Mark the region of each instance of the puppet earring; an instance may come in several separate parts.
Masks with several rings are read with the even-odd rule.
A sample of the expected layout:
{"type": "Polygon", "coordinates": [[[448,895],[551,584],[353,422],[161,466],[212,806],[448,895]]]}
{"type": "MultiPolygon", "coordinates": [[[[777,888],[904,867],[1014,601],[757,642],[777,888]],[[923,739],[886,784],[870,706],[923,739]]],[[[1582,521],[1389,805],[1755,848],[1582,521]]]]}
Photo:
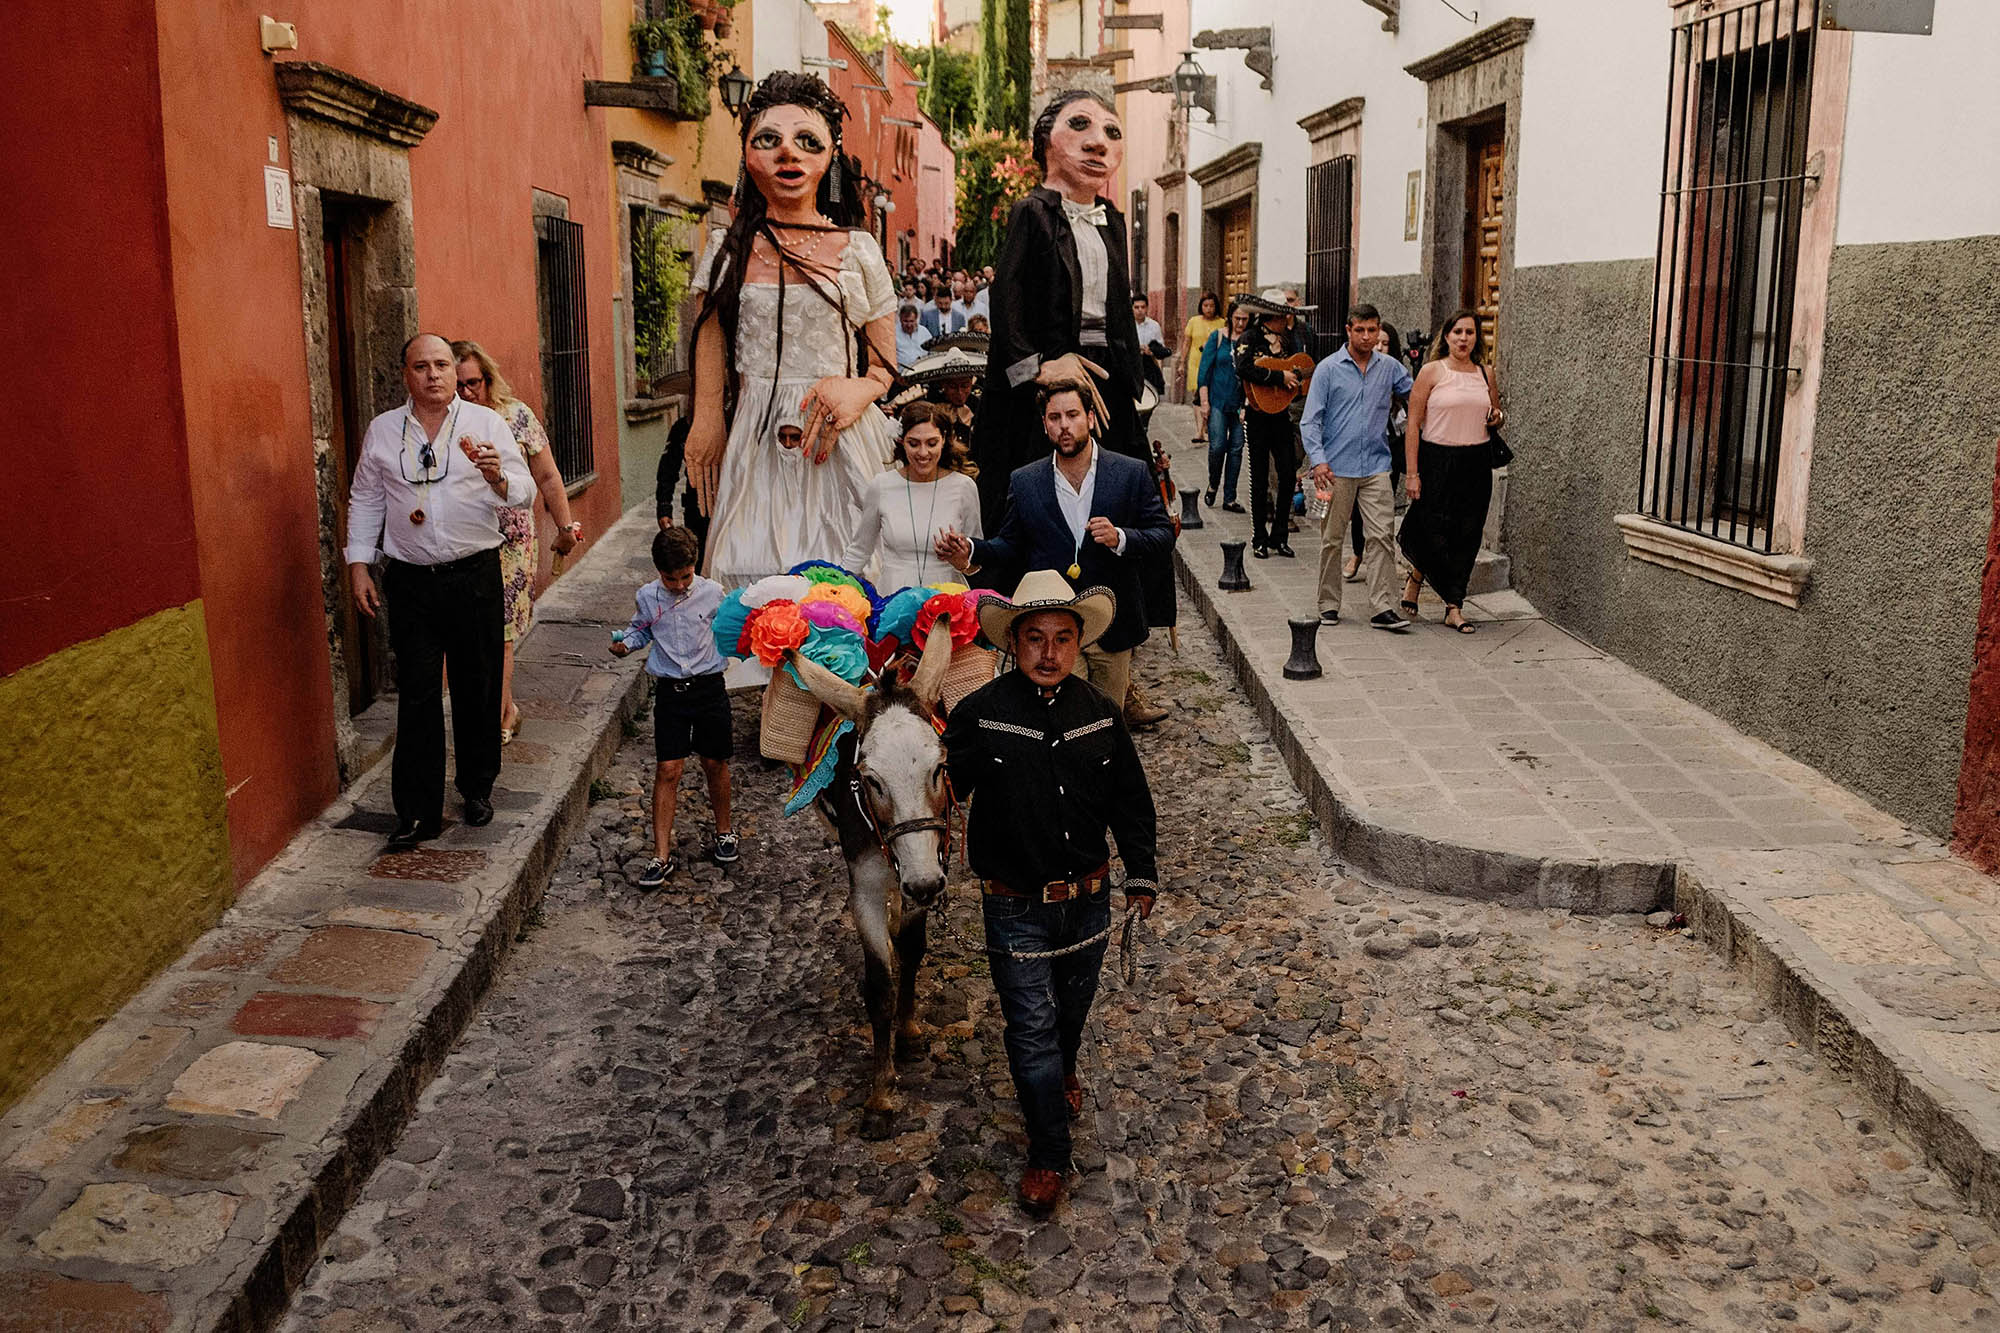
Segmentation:
{"type": "Polygon", "coordinates": [[[829,202],[837,204],[841,202],[842,196],[841,184],[842,180],[841,155],[837,151],[828,171],[828,194],[829,202]]]}

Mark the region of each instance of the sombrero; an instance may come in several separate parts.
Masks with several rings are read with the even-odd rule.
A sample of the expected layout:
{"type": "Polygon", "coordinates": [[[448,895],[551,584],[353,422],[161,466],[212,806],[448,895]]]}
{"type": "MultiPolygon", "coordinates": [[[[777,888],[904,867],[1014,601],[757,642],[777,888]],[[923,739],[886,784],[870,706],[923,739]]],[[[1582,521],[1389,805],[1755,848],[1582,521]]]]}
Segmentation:
{"type": "Polygon", "coordinates": [[[987,363],[983,347],[977,353],[957,345],[948,346],[939,352],[934,345],[900,377],[912,385],[927,385],[946,380],[984,377],[987,363]]]}
{"type": "Polygon", "coordinates": [[[1284,289],[1272,288],[1255,295],[1246,294],[1236,299],[1236,305],[1249,309],[1260,318],[1272,315],[1295,315],[1303,312],[1316,310],[1317,306],[1292,305],[1287,302],[1287,294],[1284,289]]]}
{"type": "Polygon", "coordinates": [[[1111,625],[1116,611],[1115,593],[1102,586],[1076,592],[1062,574],[1052,569],[1029,572],[1016,587],[1011,601],[992,595],[981,599],[978,608],[979,625],[986,638],[996,645],[1006,645],[1012,626],[1020,616],[1050,610],[1074,612],[1081,622],[1080,647],[1093,645],[1111,625]]]}
{"type": "Polygon", "coordinates": [[[990,346],[990,334],[963,330],[935,338],[926,346],[930,353],[938,353],[951,348],[960,348],[984,358],[990,346]]]}

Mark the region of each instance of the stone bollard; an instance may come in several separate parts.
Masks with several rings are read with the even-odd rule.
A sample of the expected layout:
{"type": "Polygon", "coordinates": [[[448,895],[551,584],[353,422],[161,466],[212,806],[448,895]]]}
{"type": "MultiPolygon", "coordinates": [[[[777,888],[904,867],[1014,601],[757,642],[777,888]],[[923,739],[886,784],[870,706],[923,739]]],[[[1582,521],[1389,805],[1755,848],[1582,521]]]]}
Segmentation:
{"type": "Polygon", "coordinates": [[[1205,524],[1201,516],[1198,501],[1199,491],[1194,489],[1184,489],[1179,492],[1182,500],[1182,511],[1180,519],[1181,531],[1204,528],[1205,524]]]}
{"type": "Polygon", "coordinates": [[[1290,657],[1281,670],[1285,679],[1299,680],[1318,678],[1323,674],[1316,656],[1316,636],[1322,622],[1317,617],[1310,619],[1288,619],[1292,641],[1290,657]]]}
{"type": "Polygon", "coordinates": [[[1223,569],[1217,585],[1219,589],[1227,591],[1249,590],[1252,586],[1244,567],[1244,554],[1247,543],[1241,540],[1220,542],[1224,560],[1223,569]]]}

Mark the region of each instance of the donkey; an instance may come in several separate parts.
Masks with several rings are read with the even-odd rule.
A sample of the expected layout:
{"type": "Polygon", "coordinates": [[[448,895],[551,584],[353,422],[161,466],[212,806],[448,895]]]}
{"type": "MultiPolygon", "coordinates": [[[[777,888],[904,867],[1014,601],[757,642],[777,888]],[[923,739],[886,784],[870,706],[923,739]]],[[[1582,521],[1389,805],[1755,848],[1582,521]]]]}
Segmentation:
{"type": "Polygon", "coordinates": [[[943,747],[932,721],[952,648],[948,633],[932,633],[907,687],[888,672],[873,689],[853,685],[795,654],[790,657],[806,687],[821,701],[856,725],[840,742],[836,773],[815,804],[837,833],[850,881],[849,909],[864,949],[863,993],[873,1030],[873,1075],[861,1123],[862,1137],[875,1141],[891,1138],[896,1104],[891,1094],[895,1058],[913,1055],[923,1032],[914,1014],[916,978],[927,947],[927,912],[945,890],[948,847],[948,798],[943,747]]]}

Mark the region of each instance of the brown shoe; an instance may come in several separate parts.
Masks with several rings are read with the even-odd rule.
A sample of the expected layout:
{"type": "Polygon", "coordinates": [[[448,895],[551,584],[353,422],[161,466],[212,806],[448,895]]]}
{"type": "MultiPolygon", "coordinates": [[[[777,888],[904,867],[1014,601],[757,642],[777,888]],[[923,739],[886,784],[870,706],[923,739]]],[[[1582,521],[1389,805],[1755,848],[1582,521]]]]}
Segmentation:
{"type": "Polygon", "coordinates": [[[1045,1217],[1052,1213],[1060,1201],[1064,1190],[1064,1179],[1061,1173],[1045,1168],[1029,1168],[1023,1173],[1018,1190],[1018,1199],[1023,1209],[1035,1217],[1045,1217]]]}
{"type": "Polygon", "coordinates": [[[1069,1115],[1073,1120],[1082,1114],[1084,1094],[1082,1086],[1077,1076],[1073,1074],[1065,1074],[1064,1079],[1064,1095],[1069,1115]]]}
{"type": "Polygon", "coordinates": [[[1129,686],[1124,711],[1124,719],[1129,729],[1154,725],[1170,716],[1170,709],[1155,704],[1147,698],[1135,681],[1129,686]]]}

